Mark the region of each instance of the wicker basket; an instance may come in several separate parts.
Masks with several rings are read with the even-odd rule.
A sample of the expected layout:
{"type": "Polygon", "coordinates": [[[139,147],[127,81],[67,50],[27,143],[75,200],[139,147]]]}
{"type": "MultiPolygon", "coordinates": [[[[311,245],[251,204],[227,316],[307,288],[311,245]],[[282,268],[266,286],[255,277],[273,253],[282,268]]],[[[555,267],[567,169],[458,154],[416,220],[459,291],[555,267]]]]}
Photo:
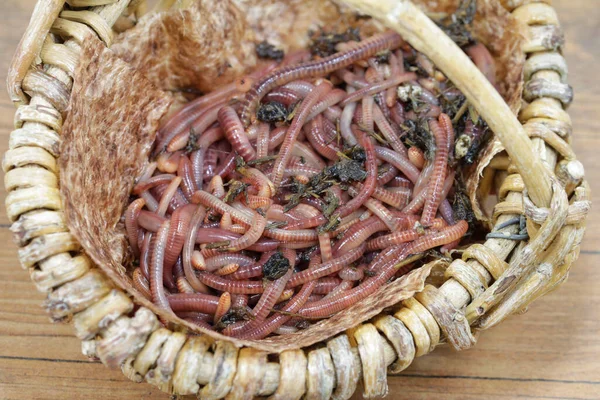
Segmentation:
{"type": "MultiPolygon", "coordinates": [[[[494,238],[471,247],[445,271],[445,282],[438,287],[427,285],[422,292],[405,301],[394,315],[381,315],[317,346],[283,352],[276,357],[252,348],[239,348],[226,341],[215,341],[203,336],[189,336],[162,328],[155,314],[142,306],[133,315],[134,302],[87,259],[66,226],[60,198],[57,162],[63,112],[67,106],[82,39],[91,31],[110,47],[113,29],[123,14],[142,13],[146,1],[126,0],[66,0],[75,10],[63,10],[64,0],[39,0],[9,71],[8,88],[13,101],[18,105],[10,146],[3,161],[7,191],[6,206],[18,244],[20,261],[40,291],[48,293],[46,306],[53,320],[71,318],[85,355],[99,358],[104,364],[121,367],[123,373],[136,382],[145,380],[172,394],[197,394],[201,398],[249,399],[259,395],[275,399],[345,399],[351,396],[362,379],[365,398],[387,394],[387,373],[397,373],[444,341],[457,349],[466,349],[475,343],[471,329],[486,330],[511,314],[524,310],[531,302],[563,282],[578,254],[590,200],[589,188],[583,178],[583,169],[570,148],[571,121],[566,111],[573,94],[566,82],[567,67],[560,51],[563,40],[557,17],[548,0],[499,0],[527,28],[524,99],[526,103],[517,120],[486,80],[473,79],[466,87],[459,84],[470,72],[464,55],[435,51],[453,44],[440,39],[436,44],[421,40],[437,28],[407,0],[356,0],[346,1],[398,30],[412,45],[429,56],[468,97],[501,140],[512,161],[493,163],[492,167],[506,172],[494,213],[496,227],[524,214],[531,240],[515,249],[516,241],[494,238]],[[65,38],[62,45],[48,39],[49,32],[65,38]]],[[[169,7],[173,0],[160,3],[169,7]]]]}

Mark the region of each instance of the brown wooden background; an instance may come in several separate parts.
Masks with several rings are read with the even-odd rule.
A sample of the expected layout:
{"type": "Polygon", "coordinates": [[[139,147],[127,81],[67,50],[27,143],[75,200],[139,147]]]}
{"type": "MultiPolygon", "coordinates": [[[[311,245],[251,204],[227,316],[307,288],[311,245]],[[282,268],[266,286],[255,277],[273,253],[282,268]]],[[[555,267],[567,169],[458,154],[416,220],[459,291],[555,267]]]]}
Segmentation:
{"type": "MultiPolygon", "coordinates": [[[[390,377],[390,399],[600,399],[600,197],[594,196],[595,200],[580,258],[567,283],[558,290],[534,304],[525,315],[512,317],[502,325],[481,335],[476,348],[462,353],[455,353],[447,348],[440,348],[433,353],[416,361],[401,377],[390,377]]],[[[112,371],[98,363],[88,362],[80,353],[80,341],[73,337],[70,325],[52,325],[40,306],[44,296],[35,291],[26,272],[19,267],[4,208],[0,206],[0,399],[90,399],[163,399],[168,397],[149,385],[131,383],[118,371],[112,371]]],[[[567,37],[565,52],[570,68],[570,82],[575,88],[576,100],[570,111],[574,122],[575,150],[586,167],[587,177],[594,188],[600,177],[600,84],[597,79],[600,59],[600,0],[554,0],[567,37]]],[[[0,80],[4,88],[7,68],[15,48],[25,28],[35,0],[2,0],[0,14],[0,80]]],[[[0,99],[0,152],[6,152],[9,134],[13,127],[14,108],[3,89],[0,99]]],[[[1,188],[0,197],[4,200],[5,192],[1,188]]]]}

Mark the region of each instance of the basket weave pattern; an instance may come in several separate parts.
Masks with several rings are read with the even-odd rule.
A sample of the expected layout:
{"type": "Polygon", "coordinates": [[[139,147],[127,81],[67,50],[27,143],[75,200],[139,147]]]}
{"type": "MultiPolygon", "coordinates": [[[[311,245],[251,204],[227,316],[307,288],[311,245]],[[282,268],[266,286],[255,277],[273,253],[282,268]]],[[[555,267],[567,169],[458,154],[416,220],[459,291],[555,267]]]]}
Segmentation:
{"type": "MultiPolygon", "coordinates": [[[[83,353],[110,366],[120,367],[129,378],[137,382],[145,380],[167,392],[181,395],[194,394],[207,399],[249,399],[259,395],[275,399],[345,399],[351,396],[362,379],[365,397],[384,396],[387,392],[386,373],[399,373],[411,364],[414,358],[429,353],[442,342],[463,350],[476,343],[471,329],[488,329],[562,283],[578,254],[589,206],[589,188],[583,178],[583,168],[570,148],[571,122],[566,110],[573,97],[567,81],[567,64],[559,51],[564,39],[555,11],[546,1],[524,0],[500,0],[513,16],[527,26],[524,100],[527,104],[518,117],[547,170],[551,200],[548,204],[533,203],[525,184],[533,177],[523,177],[509,161],[492,163],[489,167],[506,172],[493,216],[496,226],[524,215],[531,240],[526,243],[494,238],[472,246],[445,271],[445,282],[439,287],[429,286],[404,303],[394,315],[383,315],[310,349],[285,350],[274,362],[267,353],[250,348],[237,348],[231,343],[164,329],[150,310],[141,307],[131,316],[134,305],[128,294],[118,289],[88,259],[66,225],[61,205],[57,161],[62,121],[68,103],[82,39],[91,31],[110,47],[114,33],[112,27],[126,28],[123,15],[143,12],[144,0],[66,0],[76,11],[63,9],[64,0],[39,1],[9,72],[9,92],[18,107],[7,153],[4,158],[7,215],[13,223],[11,229],[19,246],[19,259],[38,289],[49,294],[44,305],[54,320],[72,319],[76,334],[83,342],[83,353]],[[54,34],[65,40],[55,44],[54,34]]],[[[541,171],[525,171],[534,175],[541,171]]]]}

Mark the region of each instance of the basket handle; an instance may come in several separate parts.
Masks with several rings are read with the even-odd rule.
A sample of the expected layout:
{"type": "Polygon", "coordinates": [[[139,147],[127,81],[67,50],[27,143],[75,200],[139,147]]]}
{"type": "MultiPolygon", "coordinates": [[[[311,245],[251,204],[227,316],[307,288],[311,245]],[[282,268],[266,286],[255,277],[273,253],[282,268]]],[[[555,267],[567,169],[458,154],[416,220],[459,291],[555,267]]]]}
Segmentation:
{"type": "Polygon", "coordinates": [[[409,0],[343,0],[343,2],[369,15],[376,17],[386,25],[399,33],[417,50],[427,55],[466,97],[484,119],[501,142],[520,173],[534,203],[539,207],[548,207],[552,196],[550,177],[546,168],[541,161],[523,127],[500,95],[462,50],[429,18],[409,0]]]}
{"type": "Polygon", "coordinates": [[[10,65],[7,76],[7,87],[9,96],[15,105],[27,104],[28,100],[22,89],[22,83],[27,73],[32,65],[37,64],[36,58],[38,58],[45,40],[54,22],[63,8],[65,0],[38,0],[34,9],[28,26],[22,38],[19,43],[10,65]]]}

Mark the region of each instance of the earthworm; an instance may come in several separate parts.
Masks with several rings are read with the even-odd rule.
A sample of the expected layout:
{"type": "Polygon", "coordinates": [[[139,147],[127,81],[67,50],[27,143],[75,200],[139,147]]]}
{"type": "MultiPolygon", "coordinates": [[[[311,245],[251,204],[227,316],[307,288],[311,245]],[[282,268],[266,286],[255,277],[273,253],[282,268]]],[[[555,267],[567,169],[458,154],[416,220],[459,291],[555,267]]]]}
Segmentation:
{"type": "Polygon", "coordinates": [[[262,270],[263,266],[266,262],[275,252],[273,251],[269,251],[262,254],[260,259],[258,262],[248,265],[241,266],[241,267],[229,277],[232,279],[239,280],[243,280],[258,277],[263,274],[262,270]]]}
{"type": "Polygon", "coordinates": [[[140,250],[138,244],[139,229],[138,220],[141,210],[145,205],[145,200],[142,198],[138,198],[131,203],[127,208],[125,215],[125,224],[126,230],[128,237],[129,242],[135,257],[140,257],[140,250]]]}
{"type": "MultiPolygon", "coordinates": [[[[186,233],[182,251],[182,260],[184,273],[186,278],[192,287],[198,292],[207,293],[209,292],[208,288],[199,280],[196,274],[195,269],[192,264],[193,260],[194,247],[199,226],[206,213],[206,209],[202,206],[198,206],[194,212],[189,223],[189,228],[186,233]]],[[[193,263],[197,266],[205,266],[204,260],[201,254],[196,256],[197,262],[193,263]]]]}
{"type": "Polygon", "coordinates": [[[299,107],[290,126],[287,131],[283,142],[273,168],[272,181],[276,188],[279,186],[283,177],[283,173],[288,163],[291,156],[291,150],[306,119],[310,110],[322,95],[331,89],[331,85],[328,83],[321,83],[312,91],[308,94],[299,107]]]}
{"type": "Polygon", "coordinates": [[[422,150],[415,146],[411,146],[408,150],[407,154],[408,158],[413,164],[416,167],[421,170],[424,167],[425,163],[425,158],[422,150]]]}
{"type": "Polygon", "coordinates": [[[216,289],[222,292],[228,292],[232,294],[252,294],[263,293],[263,283],[259,281],[241,280],[232,280],[218,276],[214,274],[206,272],[198,272],[198,277],[202,283],[211,288],[216,289]]]}
{"type": "Polygon", "coordinates": [[[269,125],[265,123],[260,123],[258,129],[258,133],[256,141],[256,158],[260,159],[266,157],[268,154],[268,147],[269,141],[270,129],[269,125]]]}
{"type": "MultiPolygon", "coordinates": [[[[404,69],[401,70],[399,61],[397,57],[391,52],[388,57],[389,67],[390,65],[390,76],[399,76],[404,73],[404,69]]],[[[396,87],[392,86],[387,89],[385,95],[385,99],[387,107],[392,108],[396,102],[397,96],[396,87]]]]}
{"type": "Polygon", "coordinates": [[[167,298],[171,307],[174,312],[191,311],[199,312],[214,315],[217,309],[219,301],[219,297],[212,295],[201,293],[195,293],[191,294],[187,293],[181,293],[179,294],[173,294],[168,296],[167,298]]]}
{"type": "Polygon", "coordinates": [[[176,278],[176,283],[177,289],[179,293],[184,293],[191,294],[196,292],[184,276],[179,276],[181,277],[176,278]]]}
{"type": "MultiPolygon", "coordinates": [[[[340,133],[344,140],[348,145],[353,146],[357,144],[357,140],[351,128],[352,121],[357,107],[357,103],[348,103],[343,109],[342,114],[339,121],[340,133]]],[[[350,94],[355,91],[352,87],[347,89],[350,94]]]]}
{"type": "Polygon", "coordinates": [[[246,127],[249,124],[251,117],[255,112],[262,97],[273,88],[294,80],[312,78],[328,74],[336,70],[350,65],[357,61],[375,54],[383,50],[397,48],[402,42],[401,36],[394,32],[389,31],[382,34],[376,35],[360,43],[361,44],[345,52],[337,53],[323,59],[302,64],[298,66],[289,66],[278,69],[259,80],[247,94],[242,104],[241,119],[246,127]]]}
{"type": "Polygon", "coordinates": [[[395,76],[388,80],[386,80],[372,84],[358,90],[353,93],[349,94],[342,100],[340,104],[344,106],[349,103],[356,101],[365,97],[370,96],[375,94],[397,86],[402,83],[416,79],[416,74],[412,73],[403,73],[395,76]]]}
{"type": "Polygon", "coordinates": [[[368,132],[374,132],[374,128],[373,111],[375,104],[374,98],[369,96],[362,98],[362,115],[361,126],[368,132]]]}
{"type": "Polygon", "coordinates": [[[231,307],[231,297],[230,293],[226,292],[223,292],[219,298],[218,304],[214,314],[214,320],[213,318],[214,323],[216,323],[221,320],[222,317],[228,312],[231,307]]]}
{"type": "Polygon", "coordinates": [[[292,288],[312,280],[318,279],[337,272],[347,265],[359,259],[365,251],[366,245],[363,243],[357,247],[342,254],[331,260],[314,266],[314,267],[297,273],[292,276],[287,285],[288,288],[292,288]]]}
{"type": "Polygon", "coordinates": [[[481,43],[477,43],[465,48],[466,54],[472,59],[474,63],[483,74],[493,86],[496,86],[496,70],[495,63],[488,49],[481,43]]]}
{"type": "Polygon", "coordinates": [[[281,88],[276,89],[265,95],[263,101],[267,103],[276,102],[280,103],[288,107],[291,105],[296,103],[303,98],[296,92],[292,90],[281,87],[281,88]]]}
{"type": "Polygon", "coordinates": [[[180,159],[177,174],[182,180],[181,184],[181,188],[184,195],[187,201],[191,201],[192,194],[198,189],[195,179],[193,175],[192,167],[192,163],[188,157],[184,155],[180,159]]]}
{"type": "Polygon", "coordinates": [[[214,273],[219,276],[226,276],[231,274],[235,272],[239,269],[239,264],[234,263],[230,263],[217,269],[214,273]]]}
{"type": "Polygon", "coordinates": [[[343,269],[339,271],[338,275],[342,280],[355,281],[359,281],[363,279],[365,266],[364,265],[356,267],[347,266],[343,268],[343,269]]]}
{"type": "Polygon", "coordinates": [[[378,158],[392,165],[403,173],[411,182],[415,183],[420,175],[420,171],[409,161],[405,154],[399,153],[391,149],[379,146],[375,146],[375,151],[378,158]]]}
{"type": "Polygon", "coordinates": [[[368,239],[369,237],[378,232],[384,231],[388,229],[384,222],[382,221],[378,217],[374,216],[358,222],[350,227],[344,234],[340,240],[334,246],[333,251],[335,255],[344,254],[349,251],[358,247],[368,239]]]}
{"type": "MultiPolygon", "coordinates": [[[[446,173],[449,146],[448,143],[448,133],[442,128],[438,122],[434,120],[429,120],[429,126],[435,140],[436,148],[434,162],[434,167],[431,180],[428,186],[427,196],[426,196],[421,219],[421,223],[425,226],[429,226],[434,218],[440,203],[443,199],[442,194],[446,173]]],[[[444,118],[442,113],[440,120],[444,118]]]]}
{"type": "Polygon", "coordinates": [[[252,329],[262,323],[269,313],[281,295],[286,286],[286,285],[293,273],[293,263],[285,274],[281,277],[267,284],[257,304],[252,311],[254,318],[248,325],[248,329],[252,329]]]}
{"type": "Polygon", "coordinates": [[[163,269],[165,252],[170,225],[170,221],[165,221],[160,227],[154,239],[149,271],[150,279],[150,285],[152,300],[159,308],[172,313],[163,285],[163,269]]]}
{"type": "Polygon", "coordinates": [[[320,157],[308,146],[300,142],[294,143],[292,148],[291,155],[303,159],[305,164],[314,168],[323,169],[326,165],[320,157]]]}
{"type": "Polygon", "coordinates": [[[229,106],[223,106],[218,112],[218,120],[223,129],[227,139],[237,153],[247,162],[255,158],[256,158],[256,153],[249,140],[246,134],[243,126],[235,110],[229,106]]]}
{"type": "Polygon", "coordinates": [[[177,260],[183,248],[185,236],[190,227],[190,219],[198,206],[189,204],[175,210],[171,217],[170,229],[168,235],[164,260],[164,265],[165,269],[171,269],[177,260]]]}
{"type": "MultiPolygon", "coordinates": [[[[330,160],[336,161],[339,157],[337,154],[337,150],[332,147],[326,143],[323,132],[323,124],[322,117],[319,115],[308,124],[308,128],[305,128],[306,135],[309,142],[316,151],[322,156],[330,160]]],[[[317,171],[317,173],[321,171],[317,171]]],[[[286,171],[287,174],[287,168],[286,171]]]]}
{"type": "Polygon", "coordinates": [[[331,292],[336,287],[341,283],[341,279],[334,277],[325,277],[315,281],[317,282],[313,291],[313,295],[325,295],[331,292]]]}
{"type": "Polygon", "coordinates": [[[328,108],[340,102],[346,97],[347,93],[346,91],[339,89],[334,89],[324,94],[312,108],[306,120],[306,121],[310,121],[318,115],[325,112],[328,108]]]}
{"type": "Polygon", "coordinates": [[[140,268],[136,268],[132,275],[132,280],[134,288],[147,299],[150,300],[153,298],[151,293],[149,284],[147,280],[144,276],[140,268]]]}

